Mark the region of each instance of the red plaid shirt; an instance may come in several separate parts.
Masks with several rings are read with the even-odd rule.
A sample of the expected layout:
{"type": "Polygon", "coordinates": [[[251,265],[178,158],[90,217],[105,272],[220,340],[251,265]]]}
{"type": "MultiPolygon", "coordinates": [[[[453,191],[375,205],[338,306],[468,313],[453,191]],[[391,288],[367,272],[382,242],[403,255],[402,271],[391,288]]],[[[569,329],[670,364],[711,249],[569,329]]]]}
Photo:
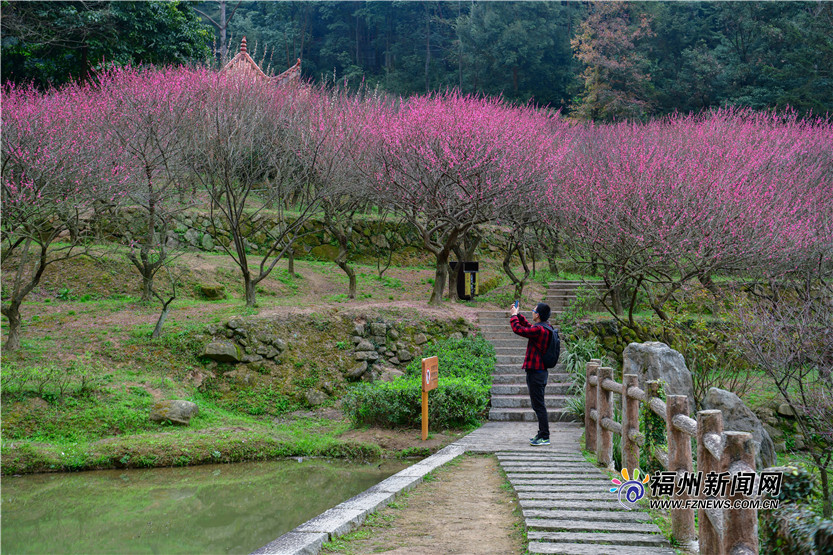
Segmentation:
{"type": "Polygon", "coordinates": [[[531,325],[521,313],[511,317],[510,322],[511,328],[514,333],[529,339],[522,368],[525,370],[546,370],[543,360],[543,355],[547,348],[551,332],[540,324],[531,325]]]}

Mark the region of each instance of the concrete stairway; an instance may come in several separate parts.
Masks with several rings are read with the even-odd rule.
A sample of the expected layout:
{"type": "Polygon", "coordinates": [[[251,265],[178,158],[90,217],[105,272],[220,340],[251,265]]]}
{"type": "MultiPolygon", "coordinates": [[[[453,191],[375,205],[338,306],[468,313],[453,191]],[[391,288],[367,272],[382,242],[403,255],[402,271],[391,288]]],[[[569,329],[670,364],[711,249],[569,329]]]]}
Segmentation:
{"type": "MultiPolygon", "coordinates": [[[[530,554],[613,555],[661,554],[670,555],[675,553],[647,513],[637,510],[627,510],[620,505],[615,494],[608,492],[612,482],[602,471],[585,461],[573,446],[559,444],[547,449],[532,448],[511,452],[498,452],[497,456],[502,467],[517,493],[527,528],[528,550],[530,554]]],[[[556,428],[551,437],[558,440],[559,433],[556,428]]]]}
{"type": "MultiPolygon", "coordinates": [[[[576,300],[579,287],[591,288],[597,290],[603,290],[605,285],[601,282],[595,282],[585,283],[580,281],[558,280],[549,283],[544,302],[550,306],[553,314],[560,314],[571,304],[576,300]]],[[[601,308],[599,303],[594,303],[590,308],[597,309],[601,308]]]]}
{"type": "Polygon", "coordinates": [[[524,422],[489,422],[453,444],[474,453],[495,453],[517,495],[526,526],[529,554],[610,555],[644,555],[654,554],[671,555],[675,553],[648,514],[639,509],[627,510],[619,503],[617,494],[610,492],[611,480],[606,474],[583,458],[581,450],[582,427],[576,423],[563,422],[551,425],[551,446],[530,446],[527,440],[536,427],[524,422]]]}
{"type": "MultiPolygon", "coordinates": [[[[531,408],[525,373],[521,368],[527,343],[525,338],[515,335],[511,330],[507,311],[478,312],[478,321],[485,338],[495,346],[497,360],[493,375],[493,384],[491,392],[491,409],[489,415],[490,421],[518,421],[537,422],[537,418],[531,408]]],[[[569,393],[569,377],[564,371],[564,366],[560,364],[550,371],[545,397],[549,420],[553,422],[575,420],[575,416],[567,412],[564,407],[569,393]]],[[[531,322],[532,314],[527,312],[523,315],[531,322]]]]}

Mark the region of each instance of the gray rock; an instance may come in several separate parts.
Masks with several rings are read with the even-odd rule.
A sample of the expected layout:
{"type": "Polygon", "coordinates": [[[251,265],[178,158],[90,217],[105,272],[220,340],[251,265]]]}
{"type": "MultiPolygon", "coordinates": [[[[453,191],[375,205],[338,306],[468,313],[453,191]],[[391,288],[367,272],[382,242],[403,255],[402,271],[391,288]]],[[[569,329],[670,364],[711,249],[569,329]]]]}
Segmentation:
{"type": "Polygon", "coordinates": [[[321,391],[317,390],[309,390],[305,393],[305,397],[310,406],[316,406],[320,405],[326,401],[328,397],[326,394],[321,391]]]}
{"type": "Polygon", "coordinates": [[[388,336],[391,340],[395,341],[399,339],[400,335],[398,331],[395,328],[391,327],[388,331],[388,336]]]}
{"type": "Polygon", "coordinates": [[[449,339],[459,340],[464,338],[461,332],[454,332],[449,335],[449,339]]]}
{"type": "Polygon", "coordinates": [[[189,229],[184,233],[184,238],[192,247],[197,247],[199,243],[199,233],[193,229],[189,229]]]}
{"type": "Polygon", "coordinates": [[[800,435],[796,435],[794,441],[794,448],[797,450],[804,450],[806,446],[805,443],[804,436],[800,435]]]}
{"type": "Polygon", "coordinates": [[[777,440],[779,441],[774,441],[774,449],[778,452],[785,452],[786,450],[786,442],[783,440],[777,440]]]}
{"type": "Polygon", "coordinates": [[[388,357],[392,357],[396,354],[392,351],[385,351],[384,354],[384,356],[388,357]]]}
{"type": "Polygon", "coordinates": [[[356,336],[363,336],[365,333],[365,326],[366,325],[357,323],[354,326],[353,334],[356,336]]]}
{"type": "Polygon", "coordinates": [[[402,371],[394,368],[386,367],[381,369],[381,374],[379,380],[386,382],[391,382],[400,377],[404,376],[406,374],[402,371]]]}
{"type": "Polygon", "coordinates": [[[636,374],[639,378],[640,388],[645,389],[645,382],[653,380],[662,380],[665,384],[665,393],[671,395],[686,395],[689,399],[689,410],[694,411],[696,407],[694,400],[693,383],[691,373],[687,368],[683,356],[663,343],[657,342],[648,342],[644,343],[630,343],[623,352],[623,374],[636,374]]]}
{"type": "Polygon", "coordinates": [[[215,324],[209,324],[206,328],[206,333],[213,336],[214,335],[218,334],[220,330],[218,326],[215,324]]]}
{"type": "Polygon", "coordinates": [[[787,403],[782,403],[778,406],[777,413],[782,416],[793,418],[795,417],[795,413],[791,406],[787,403]]]}
{"type": "Polygon", "coordinates": [[[225,374],[224,375],[225,379],[232,383],[234,383],[246,386],[252,385],[255,381],[255,377],[245,368],[239,368],[225,374]]]}
{"type": "Polygon", "coordinates": [[[327,395],[332,395],[334,392],[334,387],[331,381],[325,381],[321,383],[321,387],[327,395]]]}
{"type": "Polygon", "coordinates": [[[279,354],[278,350],[274,347],[270,345],[263,345],[257,348],[256,353],[266,358],[273,358],[279,354]]]}
{"type": "Polygon", "coordinates": [[[210,300],[221,300],[226,298],[225,289],[223,285],[203,285],[199,285],[200,293],[205,299],[210,300]]]}
{"type": "Polygon", "coordinates": [[[389,363],[393,365],[397,365],[401,364],[401,363],[398,358],[394,357],[392,357],[389,359],[389,363]]]}
{"type": "Polygon", "coordinates": [[[408,362],[413,359],[413,357],[411,353],[406,350],[402,350],[398,351],[397,356],[398,360],[402,362],[408,362]]]}
{"type": "Polygon", "coordinates": [[[763,424],[764,429],[769,435],[774,442],[780,439],[784,436],[784,432],[779,428],[770,425],[766,423],[763,424]]]}
{"type": "Polygon", "coordinates": [[[418,334],[414,336],[414,343],[417,345],[422,345],[428,342],[428,339],[425,334],[421,333],[418,333],[418,334]]]}
{"type": "Polygon", "coordinates": [[[207,233],[202,235],[201,245],[203,250],[210,251],[214,250],[214,242],[211,236],[207,233]]]}
{"type": "Polygon", "coordinates": [[[168,421],[177,424],[188,425],[192,417],[198,414],[199,410],[197,405],[192,402],[181,400],[168,400],[156,402],[152,407],[150,414],[150,420],[156,422],[168,421]]]}
{"type": "Polygon", "coordinates": [[[263,360],[263,356],[262,356],[258,354],[248,354],[243,357],[242,361],[247,363],[254,362],[258,362],[263,360]]]}
{"type": "Polygon", "coordinates": [[[375,335],[371,337],[371,341],[378,345],[386,345],[386,337],[383,335],[375,335]]]}
{"type": "Polygon", "coordinates": [[[358,379],[364,374],[368,367],[368,362],[364,361],[358,365],[347,371],[347,377],[351,379],[358,379]]]}
{"type": "Polygon", "coordinates": [[[256,339],[260,342],[269,345],[271,345],[278,337],[273,334],[264,332],[260,332],[255,335],[256,339]]]}
{"type": "Polygon", "coordinates": [[[372,351],[363,351],[355,353],[355,360],[360,361],[374,361],[379,359],[380,357],[379,353],[372,351]]]}
{"type": "Polygon", "coordinates": [[[234,317],[228,321],[227,325],[230,329],[237,330],[241,329],[246,325],[243,319],[239,317],[234,317]]]}
{"type": "Polygon", "coordinates": [[[361,340],[359,344],[356,347],[356,351],[375,351],[376,348],[370,341],[366,340],[361,340]]]}
{"type": "Polygon", "coordinates": [[[279,338],[277,338],[272,341],[272,345],[280,352],[283,352],[287,347],[287,345],[285,341],[279,338]]]}
{"type": "Polygon", "coordinates": [[[203,356],[219,362],[230,362],[234,363],[242,361],[243,356],[239,348],[235,343],[227,341],[215,341],[206,345],[203,356]]]}
{"type": "Polygon", "coordinates": [[[723,425],[725,431],[739,431],[752,433],[755,445],[756,459],[756,466],[759,470],[776,464],[775,448],[772,440],[755,414],[742,402],[738,396],[731,392],[714,387],[709,389],[702,403],[703,410],[720,410],[723,415],[723,425]]]}
{"type": "Polygon", "coordinates": [[[370,324],[371,330],[371,334],[375,336],[386,336],[387,331],[387,327],[385,323],[375,322],[370,324]]]}
{"type": "Polygon", "coordinates": [[[360,336],[354,336],[351,338],[354,345],[357,345],[364,339],[360,336]]]}
{"type": "Polygon", "coordinates": [[[234,331],[230,329],[226,329],[225,332],[225,336],[230,339],[234,337],[234,331]]]}

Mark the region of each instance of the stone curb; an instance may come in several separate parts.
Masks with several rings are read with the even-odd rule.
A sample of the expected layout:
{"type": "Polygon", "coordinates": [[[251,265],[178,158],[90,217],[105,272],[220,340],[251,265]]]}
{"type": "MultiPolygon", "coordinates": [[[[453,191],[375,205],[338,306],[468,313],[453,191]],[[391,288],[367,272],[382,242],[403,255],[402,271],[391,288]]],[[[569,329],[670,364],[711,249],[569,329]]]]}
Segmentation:
{"type": "Polygon", "coordinates": [[[365,491],[311,519],[266,545],[251,553],[251,555],[317,555],[326,541],[345,534],[357,528],[364,522],[368,515],[387,505],[403,492],[411,490],[423,481],[424,476],[467,451],[464,447],[453,444],[440,450],[433,455],[393,475],[365,491]]]}

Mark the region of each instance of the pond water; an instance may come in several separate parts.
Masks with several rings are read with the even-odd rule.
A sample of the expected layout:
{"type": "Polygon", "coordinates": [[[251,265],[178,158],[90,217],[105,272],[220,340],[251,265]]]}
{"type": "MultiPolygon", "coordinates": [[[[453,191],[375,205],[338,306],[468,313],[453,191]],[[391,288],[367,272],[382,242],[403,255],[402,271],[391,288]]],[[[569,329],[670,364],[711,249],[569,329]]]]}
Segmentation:
{"type": "Polygon", "coordinates": [[[291,460],[178,468],[100,471],[69,474],[45,474],[2,478],[2,538],[0,548],[4,554],[178,554],[249,553],[331,507],[361,492],[405,467],[400,461],[366,465],[314,460],[291,460]]]}

